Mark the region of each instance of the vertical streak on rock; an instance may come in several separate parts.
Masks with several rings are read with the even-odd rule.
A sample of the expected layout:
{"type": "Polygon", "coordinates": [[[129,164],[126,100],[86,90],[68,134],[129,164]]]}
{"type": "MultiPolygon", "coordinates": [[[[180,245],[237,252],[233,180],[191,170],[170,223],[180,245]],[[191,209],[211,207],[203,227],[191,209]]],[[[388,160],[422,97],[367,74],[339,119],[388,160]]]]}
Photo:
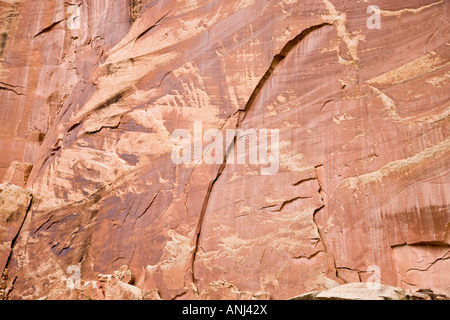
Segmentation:
{"type": "MultiPolygon", "coordinates": [[[[315,25],[305,29],[295,37],[286,43],[280,52],[274,56],[271,64],[260,80],[250,96],[244,108],[237,111],[238,115],[238,119],[236,125],[236,129],[239,129],[245,119],[247,114],[254,104],[257,98],[267,82],[274,72],[277,67],[296,46],[307,36],[312,32],[326,26],[332,26],[328,23],[320,23],[322,24],[315,25]]],[[[210,196],[214,185],[226,167],[226,162],[227,152],[226,152],[223,160],[214,179],[209,184],[206,195],[203,202],[201,211],[195,234],[195,246],[192,253],[191,264],[191,275],[193,284],[196,285],[195,273],[194,272],[195,260],[200,240],[200,236],[204,218],[210,196]]],[[[236,135],[230,146],[227,146],[226,150],[228,151],[236,142],[236,135]]]]}

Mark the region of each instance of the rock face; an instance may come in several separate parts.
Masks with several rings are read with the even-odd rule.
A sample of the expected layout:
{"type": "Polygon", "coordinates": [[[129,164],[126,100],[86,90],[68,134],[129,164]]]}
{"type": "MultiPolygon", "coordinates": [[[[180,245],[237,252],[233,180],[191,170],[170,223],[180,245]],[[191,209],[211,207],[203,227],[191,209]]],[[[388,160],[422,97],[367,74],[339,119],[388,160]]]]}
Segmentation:
{"type": "Polygon", "coordinates": [[[32,195],[28,190],[9,184],[0,184],[0,268],[2,271],[6,268],[9,261],[15,241],[21,229],[32,199],[32,195]]]}
{"type": "Polygon", "coordinates": [[[164,299],[231,298],[238,297],[284,299],[312,291],[321,291],[347,283],[372,281],[409,290],[421,288],[450,290],[450,150],[449,127],[450,69],[449,0],[378,1],[379,11],[365,1],[308,0],[254,1],[240,0],[218,1],[194,0],[40,1],[0,0],[0,180],[24,188],[11,203],[19,203],[13,225],[2,218],[0,229],[0,270],[7,265],[9,299],[68,298],[90,298],[86,295],[67,295],[65,279],[69,267],[78,265],[81,278],[88,281],[117,270],[122,276],[100,298],[143,298],[147,296],[164,299]],[[236,144],[254,131],[268,133],[269,162],[251,162],[253,141],[242,150],[236,144]],[[171,136],[177,129],[188,131],[193,141],[178,156],[194,159],[177,165],[173,159],[181,144],[171,136]],[[229,159],[209,145],[213,142],[236,156],[229,159]],[[227,129],[244,132],[227,144],[227,129]],[[243,165],[237,161],[238,156],[246,156],[243,165]]]}

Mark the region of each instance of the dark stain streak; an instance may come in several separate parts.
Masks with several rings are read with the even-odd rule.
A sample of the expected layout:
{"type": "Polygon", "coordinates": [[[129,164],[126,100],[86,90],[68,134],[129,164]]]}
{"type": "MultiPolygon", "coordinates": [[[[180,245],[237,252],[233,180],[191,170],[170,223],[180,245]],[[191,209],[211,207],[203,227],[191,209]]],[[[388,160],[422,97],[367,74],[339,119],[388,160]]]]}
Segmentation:
{"type": "Polygon", "coordinates": [[[6,33],[2,33],[0,37],[0,56],[1,58],[5,50],[7,38],[8,36],[9,35],[5,32],[6,33]]]}
{"type": "Polygon", "coordinates": [[[110,106],[118,102],[122,99],[128,95],[133,91],[133,87],[129,87],[125,89],[124,89],[102,103],[101,103],[94,108],[91,112],[85,115],[80,119],[74,123],[67,129],[67,133],[71,132],[72,131],[80,125],[93,113],[97,112],[110,106]]]}
{"type": "Polygon", "coordinates": [[[129,89],[128,89],[118,93],[112,97],[108,99],[103,103],[96,107],[93,111],[98,111],[108,107],[109,106],[118,102],[123,98],[129,89]]]}

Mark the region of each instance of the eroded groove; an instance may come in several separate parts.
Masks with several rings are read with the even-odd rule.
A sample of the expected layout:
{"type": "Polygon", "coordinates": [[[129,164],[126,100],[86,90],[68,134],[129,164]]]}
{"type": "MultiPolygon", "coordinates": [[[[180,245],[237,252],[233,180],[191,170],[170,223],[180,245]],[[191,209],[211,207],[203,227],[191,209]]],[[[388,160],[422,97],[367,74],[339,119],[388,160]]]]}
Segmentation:
{"type": "Polygon", "coordinates": [[[44,33],[51,31],[55,27],[61,22],[65,20],[63,19],[55,22],[54,22],[49,26],[45,28],[40,31],[35,35],[33,36],[36,37],[43,34],[44,33]]]}
{"type": "Polygon", "coordinates": [[[154,25],[151,26],[144,31],[138,36],[136,37],[135,42],[137,41],[150,31],[158,25],[170,12],[168,12],[161,17],[161,18],[156,21],[154,25]]]}
{"type": "MultiPolygon", "coordinates": [[[[326,26],[332,26],[328,23],[320,23],[322,24],[315,25],[305,29],[294,38],[286,43],[285,45],[279,53],[275,55],[269,67],[260,80],[250,96],[244,108],[242,109],[238,109],[234,114],[239,113],[236,128],[237,130],[241,126],[247,114],[254,104],[259,94],[278,66],[295,47],[312,32],[326,26]]],[[[194,273],[196,255],[198,251],[199,243],[204,217],[213,187],[225,169],[227,156],[229,152],[236,143],[237,137],[235,133],[234,139],[228,147],[222,162],[214,179],[209,184],[206,195],[203,202],[198,223],[195,232],[195,246],[192,253],[191,260],[191,276],[192,282],[196,287],[195,271],[194,273]]]]}

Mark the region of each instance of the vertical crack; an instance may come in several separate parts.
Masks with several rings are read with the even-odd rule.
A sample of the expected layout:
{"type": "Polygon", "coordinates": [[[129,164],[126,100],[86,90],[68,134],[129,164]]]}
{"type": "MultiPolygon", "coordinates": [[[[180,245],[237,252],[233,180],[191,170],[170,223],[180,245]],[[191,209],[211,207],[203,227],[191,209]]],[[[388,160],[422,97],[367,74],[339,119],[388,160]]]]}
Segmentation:
{"type": "Polygon", "coordinates": [[[323,175],[322,178],[320,173],[319,175],[319,170],[323,171],[323,164],[321,164],[317,166],[316,165],[315,170],[316,178],[319,185],[319,189],[318,191],[323,203],[323,204],[314,211],[313,216],[313,222],[316,227],[319,237],[324,249],[324,252],[332,257],[334,269],[335,269],[335,274],[336,278],[345,281],[339,276],[338,269],[342,269],[337,267],[335,258],[332,254],[328,252],[326,245],[323,239],[325,239],[324,238],[318,225],[315,219],[316,215],[317,214],[323,209],[325,208],[327,200],[327,194],[324,188],[324,181],[322,181],[323,175]]]}
{"type": "Polygon", "coordinates": [[[12,88],[4,86],[0,86],[0,90],[8,91],[12,92],[16,95],[20,96],[24,96],[24,94],[19,92],[16,90],[12,88]]]}
{"type": "Polygon", "coordinates": [[[7,269],[8,267],[13,253],[14,247],[21,231],[29,212],[30,211],[32,206],[33,198],[32,199],[31,197],[30,202],[26,210],[24,217],[20,226],[16,234],[12,240],[11,244],[11,248],[10,253],[7,260],[5,264],[5,268],[3,269],[7,269]]]}
{"type": "MultiPolygon", "coordinates": [[[[238,119],[236,125],[236,129],[240,128],[249,111],[253,106],[260,93],[278,66],[295,47],[307,36],[314,31],[326,26],[331,26],[331,24],[325,22],[305,29],[294,38],[287,42],[278,54],[275,55],[269,67],[262,77],[253,91],[243,109],[239,109],[233,114],[238,114],[238,119]]],[[[236,142],[237,138],[236,133],[234,138],[228,147],[221,164],[214,179],[209,183],[205,198],[204,198],[197,227],[195,233],[195,245],[191,257],[191,264],[190,268],[192,283],[197,287],[195,275],[195,261],[199,246],[200,238],[205,214],[212,191],[215,184],[226,167],[226,161],[229,151],[231,151],[236,142]]]]}

